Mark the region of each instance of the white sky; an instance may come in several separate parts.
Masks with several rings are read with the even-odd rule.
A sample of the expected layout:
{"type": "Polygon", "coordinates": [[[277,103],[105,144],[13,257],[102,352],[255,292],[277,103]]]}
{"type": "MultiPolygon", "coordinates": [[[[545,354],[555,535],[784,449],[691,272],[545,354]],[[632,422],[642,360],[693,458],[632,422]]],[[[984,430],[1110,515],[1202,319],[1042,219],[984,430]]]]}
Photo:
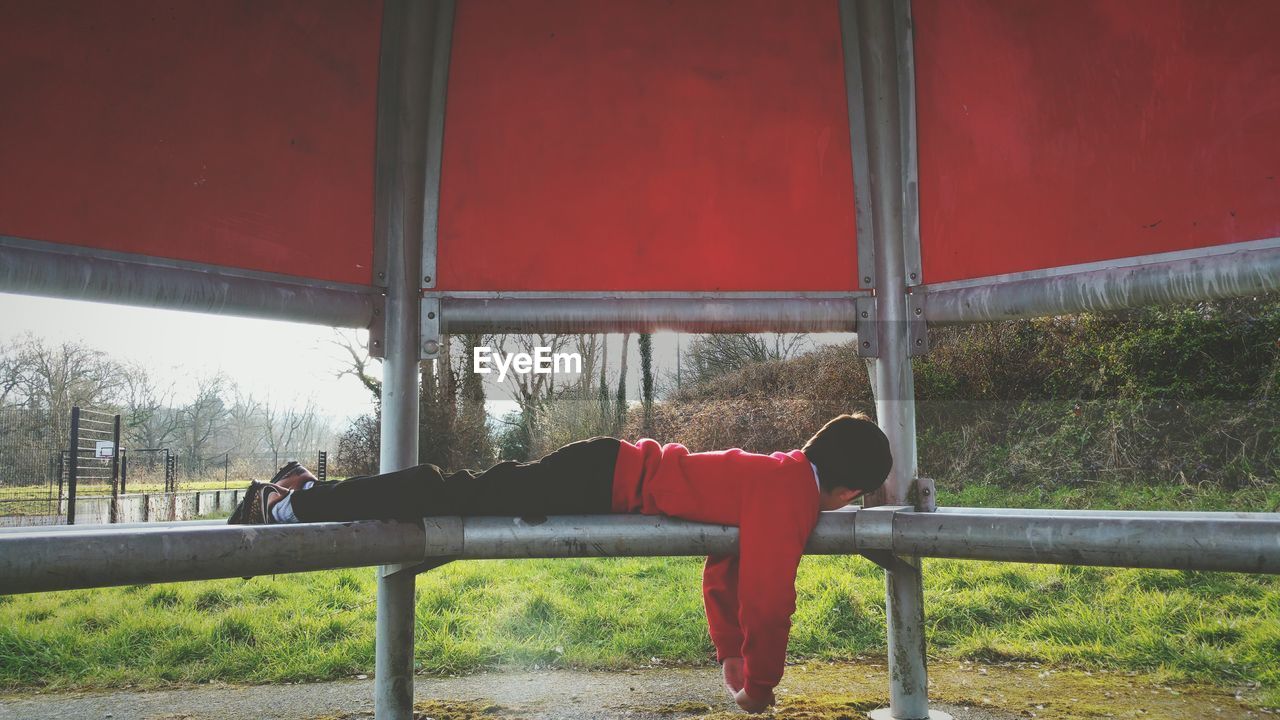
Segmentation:
{"type": "MultiPolygon", "coordinates": [[[[0,293],[0,342],[8,343],[28,332],[52,344],[78,340],[119,360],[135,360],[150,369],[160,385],[174,384],[178,403],[189,400],[199,378],[222,371],[243,390],[263,399],[301,405],[310,397],[340,432],[349,419],[374,409],[368,391],[353,376],[336,377],[348,364],[346,351],[332,342],[337,338],[335,329],[320,326],[0,293]]],[[[654,338],[654,361],[659,376],[675,369],[677,344],[687,345],[690,336],[659,332],[654,338]]],[[[516,407],[507,393],[510,383],[497,384],[491,374],[485,383],[490,415],[500,415],[516,407]]],[[[633,400],[639,396],[639,355],[635,336],[629,343],[628,394],[633,400]]],[[[610,377],[616,377],[621,335],[609,335],[610,377]]],[[[849,334],[810,335],[814,345],[847,341],[849,334]]],[[[341,331],[354,338],[356,331],[341,331]]]]}
{"type": "Polygon", "coordinates": [[[344,366],[345,349],[333,345],[334,329],[319,326],[7,294],[0,294],[0,342],[8,343],[27,332],[52,344],[78,340],[117,359],[138,361],[152,371],[161,386],[173,381],[178,403],[190,399],[198,378],[222,371],[242,388],[259,398],[302,405],[309,398],[341,428],[347,419],[373,409],[369,393],[354,377],[334,377],[344,366]]]}

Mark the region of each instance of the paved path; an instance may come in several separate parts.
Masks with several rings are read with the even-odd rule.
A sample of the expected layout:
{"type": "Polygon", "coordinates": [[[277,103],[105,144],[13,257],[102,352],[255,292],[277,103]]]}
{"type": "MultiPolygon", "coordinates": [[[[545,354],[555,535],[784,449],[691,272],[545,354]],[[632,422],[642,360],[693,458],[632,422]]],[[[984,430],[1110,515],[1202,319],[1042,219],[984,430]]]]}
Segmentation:
{"type": "MultiPolygon", "coordinates": [[[[683,720],[694,717],[729,718],[732,709],[714,668],[655,668],[631,671],[602,672],[560,671],[488,673],[445,679],[419,677],[416,683],[419,717],[446,720],[576,719],[683,720]]],[[[941,663],[930,669],[940,702],[933,706],[953,714],[957,720],[1009,720],[1113,717],[1175,720],[1275,718],[1243,706],[1231,692],[1219,690],[1201,692],[1150,684],[1124,675],[1101,676],[1069,671],[1044,671],[1034,666],[1005,667],[941,663]]],[[[372,679],[355,679],[323,683],[265,686],[205,685],[169,690],[96,693],[37,693],[0,699],[0,720],[86,719],[103,720],[364,720],[372,717],[372,679]]],[[[869,663],[837,665],[817,664],[790,668],[778,694],[781,708],[775,717],[799,720],[840,720],[865,717],[865,707],[883,699],[887,681],[885,666],[869,663]]]]}
{"type": "MultiPolygon", "coordinates": [[[[444,679],[419,677],[415,683],[416,695],[423,713],[438,720],[462,718],[495,703],[502,710],[490,709],[488,716],[498,720],[504,716],[540,720],[546,718],[656,720],[669,720],[712,713],[727,713],[733,709],[720,687],[718,673],[712,668],[599,672],[560,671],[480,674],[444,679]]],[[[205,685],[181,689],[140,692],[29,695],[0,701],[0,720],[86,719],[90,720],[311,720],[316,718],[354,720],[372,717],[372,679],[295,685],[259,686],[205,685]]],[[[1015,715],[970,712],[950,708],[960,720],[1014,720],[1015,715]]],[[[792,693],[809,684],[802,681],[783,684],[792,693]]]]}

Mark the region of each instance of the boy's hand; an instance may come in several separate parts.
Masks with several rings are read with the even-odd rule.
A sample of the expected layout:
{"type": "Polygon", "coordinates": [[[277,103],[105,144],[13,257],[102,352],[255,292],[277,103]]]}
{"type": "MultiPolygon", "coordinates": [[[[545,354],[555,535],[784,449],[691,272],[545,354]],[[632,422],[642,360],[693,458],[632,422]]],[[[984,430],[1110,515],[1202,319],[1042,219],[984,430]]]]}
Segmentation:
{"type": "Polygon", "coordinates": [[[762,700],[758,700],[748,695],[745,688],[736,692],[734,696],[735,701],[741,709],[748,713],[758,713],[763,712],[771,705],[775,704],[775,699],[772,690],[768,690],[768,697],[762,700]]]}
{"type": "Polygon", "coordinates": [[[724,659],[722,665],[723,677],[726,688],[732,697],[745,686],[744,662],[741,657],[729,657],[724,659]]]}

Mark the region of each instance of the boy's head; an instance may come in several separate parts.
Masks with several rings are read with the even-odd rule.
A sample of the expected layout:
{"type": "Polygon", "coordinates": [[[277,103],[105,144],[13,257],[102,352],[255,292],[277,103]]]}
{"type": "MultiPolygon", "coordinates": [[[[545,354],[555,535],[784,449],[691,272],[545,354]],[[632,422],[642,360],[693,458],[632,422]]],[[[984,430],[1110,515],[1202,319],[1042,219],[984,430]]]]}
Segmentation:
{"type": "Polygon", "coordinates": [[[802,449],[808,459],[817,469],[821,493],[820,504],[822,510],[834,510],[849,504],[855,498],[878,489],[885,481],[892,467],[892,458],[887,437],[874,422],[862,413],[835,417],[809,439],[802,449]]]}

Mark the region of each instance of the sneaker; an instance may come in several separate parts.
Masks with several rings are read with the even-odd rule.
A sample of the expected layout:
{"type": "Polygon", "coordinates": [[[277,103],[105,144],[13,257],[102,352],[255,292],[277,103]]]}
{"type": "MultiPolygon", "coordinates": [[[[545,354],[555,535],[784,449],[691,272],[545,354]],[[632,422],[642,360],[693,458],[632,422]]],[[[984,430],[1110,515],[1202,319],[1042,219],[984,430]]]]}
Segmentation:
{"type": "Polygon", "coordinates": [[[291,493],[292,489],[268,482],[251,481],[240,503],[228,520],[228,524],[243,524],[247,525],[268,524],[274,524],[275,521],[270,512],[270,507],[279,499],[272,499],[271,495],[278,495],[282,498],[291,493]]]}
{"type": "Polygon", "coordinates": [[[319,482],[314,474],[296,461],[291,461],[277,471],[270,483],[291,490],[302,490],[308,482],[319,482]]]}

